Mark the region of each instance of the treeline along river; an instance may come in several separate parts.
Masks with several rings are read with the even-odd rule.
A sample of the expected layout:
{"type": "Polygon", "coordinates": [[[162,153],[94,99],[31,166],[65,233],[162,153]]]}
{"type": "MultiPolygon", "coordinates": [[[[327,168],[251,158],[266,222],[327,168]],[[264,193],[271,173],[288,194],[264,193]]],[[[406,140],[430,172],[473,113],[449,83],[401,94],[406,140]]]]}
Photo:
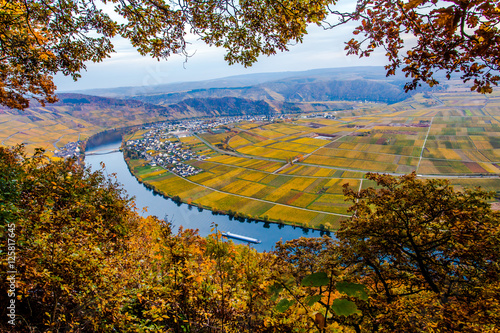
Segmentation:
{"type": "Polygon", "coordinates": [[[291,240],[302,236],[311,237],[319,237],[325,233],[312,229],[258,221],[237,220],[225,215],[214,215],[211,211],[200,209],[184,204],[177,203],[147,188],[142,184],[131,174],[121,152],[115,151],[120,147],[121,141],[115,139],[111,142],[104,143],[87,149],[86,153],[93,153],[94,155],[86,156],[85,161],[94,171],[101,168],[100,163],[103,162],[105,166],[104,170],[108,175],[115,174],[118,181],[126,191],[129,196],[135,197],[136,205],[142,215],[154,215],[160,218],[166,218],[172,222],[175,232],[181,226],[185,228],[198,229],[201,236],[205,236],[211,233],[212,223],[217,223],[219,231],[242,235],[258,239],[262,243],[250,245],[260,251],[269,251],[273,249],[275,243],[280,240],[291,240]]]}

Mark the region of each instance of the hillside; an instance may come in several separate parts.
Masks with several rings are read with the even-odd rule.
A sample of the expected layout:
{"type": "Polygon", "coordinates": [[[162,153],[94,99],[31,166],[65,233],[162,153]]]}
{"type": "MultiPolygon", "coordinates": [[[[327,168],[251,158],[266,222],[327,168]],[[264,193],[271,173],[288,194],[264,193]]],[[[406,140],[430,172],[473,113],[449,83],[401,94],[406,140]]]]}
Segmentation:
{"type": "Polygon", "coordinates": [[[141,96],[180,92],[185,92],[193,90],[207,90],[217,88],[234,88],[254,86],[268,82],[307,77],[326,78],[336,80],[345,80],[360,79],[392,81],[404,79],[404,75],[400,73],[396,76],[389,78],[385,76],[386,70],[380,66],[360,66],[358,67],[332,68],[326,68],[303,71],[296,71],[278,72],[247,74],[200,81],[170,83],[150,86],[141,86],[121,87],[105,89],[96,89],[73,91],[75,93],[79,93],[104,97],[123,98],[127,98],[131,96],[141,96]]]}
{"type": "Polygon", "coordinates": [[[169,110],[164,107],[133,100],[122,100],[77,94],[59,94],[60,102],[44,106],[34,104],[28,109],[23,111],[8,109],[0,109],[0,145],[11,146],[21,143],[25,143],[28,152],[32,153],[35,147],[43,147],[50,155],[56,150],[68,143],[86,139],[91,136],[106,129],[139,125],[152,122],[167,120],[169,116],[169,110]]]}
{"type": "MultiPolygon", "coordinates": [[[[389,103],[396,103],[411,97],[416,92],[404,93],[404,86],[406,80],[403,74],[399,73],[395,76],[387,77],[384,67],[353,67],[351,68],[336,68],[318,69],[306,71],[251,74],[197,82],[186,82],[162,85],[141,87],[127,87],[108,89],[99,89],[83,91],[87,94],[120,98],[131,98],[149,103],[167,106],[188,99],[233,97],[272,102],[293,102],[300,103],[318,101],[365,101],[389,103]]],[[[431,88],[425,87],[417,91],[421,92],[431,88]]],[[[443,89],[447,87],[443,85],[438,89],[443,89]]]]}
{"type": "Polygon", "coordinates": [[[10,146],[20,143],[26,143],[28,151],[33,151],[34,147],[42,147],[51,153],[68,143],[83,140],[103,130],[140,125],[152,122],[200,117],[251,115],[267,115],[273,113],[321,112],[359,108],[362,103],[369,102],[389,104],[397,103],[414,95],[404,93],[404,78],[400,75],[386,79],[383,67],[358,67],[346,68],[323,69],[300,72],[269,73],[245,75],[198,82],[189,82],[149,87],[131,87],[89,91],[85,94],[79,93],[60,93],[58,103],[44,106],[35,103],[28,109],[22,112],[2,108],[0,118],[0,144],[10,146]]]}
{"type": "Polygon", "coordinates": [[[326,78],[305,77],[303,78],[293,78],[265,83],[253,86],[217,88],[201,89],[194,89],[189,91],[171,92],[159,94],[137,95],[131,98],[149,103],[161,105],[167,105],[188,99],[205,98],[242,97],[253,100],[264,100],[270,102],[292,102],[296,103],[339,101],[366,101],[391,104],[399,102],[413,96],[416,92],[404,93],[404,81],[389,82],[377,80],[356,79],[350,80],[334,80],[326,78]]]}
{"type": "Polygon", "coordinates": [[[274,111],[269,104],[264,101],[254,101],[246,99],[233,97],[223,97],[221,98],[199,98],[187,99],[175,104],[169,105],[172,114],[174,114],[178,117],[182,115],[182,118],[192,117],[221,116],[259,115],[262,114],[266,115],[274,111]]]}
{"type": "Polygon", "coordinates": [[[413,96],[404,92],[403,84],[398,84],[380,81],[373,81],[361,79],[353,80],[326,80],[314,78],[299,78],[265,83],[254,86],[223,88],[195,89],[189,91],[165,93],[161,94],[133,96],[134,99],[149,103],[161,105],[167,105],[188,99],[205,98],[242,97],[247,99],[299,103],[304,102],[345,100],[350,101],[365,101],[380,102],[392,104],[413,96]]]}
{"type": "Polygon", "coordinates": [[[146,123],[196,117],[202,117],[268,114],[276,109],[264,101],[253,101],[241,98],[199,99],[191,99],[167,106],[156,105],[137,100],[108,98],[78,94],[58,94],[59,102],[44,106],[34,104],[28,109],[23,111],[7,109],[0,109],[0,144],[6,146],[13,146],[17,144],[24,143],[28,152],[33,153],[35,148],[39,147],[43,148],[51,155],[68,143],[85,140],[95,134],[108,129],[142,125],[146,123]]]}

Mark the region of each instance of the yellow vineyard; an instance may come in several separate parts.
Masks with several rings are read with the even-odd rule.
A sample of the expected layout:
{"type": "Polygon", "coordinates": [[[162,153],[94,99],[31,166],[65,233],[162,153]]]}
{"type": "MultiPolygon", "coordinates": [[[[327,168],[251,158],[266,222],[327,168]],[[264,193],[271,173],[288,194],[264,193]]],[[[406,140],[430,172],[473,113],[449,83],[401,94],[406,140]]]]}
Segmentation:
{"type": "MultiPolygon", "coordinates": [[[[326,112],[331,119],[326,119],[324,113],[313,116],[298,116],[266,122],[250,122],[236,123],[224,133],[195,135],[182,140],[188,144],[205,144],[203,152],[211,151],[212,157],[206,160],[193,160],[188,163],[203,172],[184,178],[169,172],[149,183],[168,196],[178,196],[184,201],[217,211],[230,212],[240,217],[287,223],[316,228],[335,229],[342,219],[349,215],[348,206],[343,197],[343,185],[359,190],[375,185],[364,179],[365,172],[401,174],[414,172],[423,177],[448,177],[458,190],[477,185],[493,191],[500,191],[500,94],[496,93],[489,96],[474,95],[473,104],[468,93],[433,93],[433,99],[441,102],[428,107],[429,96],[418,95],[404,102],[392,105],[379,105],[361,110],[326,112]],[[222,150],[219,144],[224,142],[228,145],[222,150]]],[[[134,172],[142,171],[140,166],[134,172]]]]}

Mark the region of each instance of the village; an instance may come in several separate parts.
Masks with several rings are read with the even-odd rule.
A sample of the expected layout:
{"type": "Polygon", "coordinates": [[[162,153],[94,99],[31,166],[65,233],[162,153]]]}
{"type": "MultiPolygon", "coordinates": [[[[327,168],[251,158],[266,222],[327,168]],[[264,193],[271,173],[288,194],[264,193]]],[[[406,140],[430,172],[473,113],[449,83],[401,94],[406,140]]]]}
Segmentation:
{"type": "MultiPolygon", "coordinates": [[[[231,124],[243,121],[271,121],[279,119],[288,119],[297,115],[282,114],[280,115],[252,115],[232,117],[220,117],[208,119],[194,119],[168,122],[164,122],[142,126],[142,130],[150,130],[143,135],[144,138],[139,140],[131,140],[126,143],[125,147],[130,150],[139,153],[139,156],[149,161],[151,165],[159,165],[165,167],[171,165],[175,167],[168,167],[168,169],[183,176],[187,176],[198,173],[193,168],[182,163],[182,161],[186,161],[192,159],[202,159],[206,158],[190,152],[189,149],[182,148],[180,143],[175,144],[164,143],[165,139],[174,137],[179,138],[190,136],[194,134],[200,134],[210,131],[223,131],[222,127],[231,124]],[[151,150],[159,152],[150,154],[146,152],[151,150]]],[[[78,157],[82,151],[82,141],[70,142],[54,151],[54,156],[62,158],[69,158],[78,157]]],[[[318,114],[312,113],[306,116],[312,118],[318,117],[331,119],[335,118],[335,112],[318,114]]]]}
{"type": "Polygon", "coordinates": [[[78,157],[79,154],[80,156],[82,143],[81,141],[78,141],[74,142],[70,142],[66,144],[62,147],[54,151],[54,155],[55,157],[64,158],[69,158],[78,157]]]}
{"type": "Polygon", "coordinates": [[[180,141],[172,141],[172,137],[178,139],[196,134],[201,134],[209,131],[213,132],[224,131],[223,127],[227,125],[243,121],[260,121],[267,117],[264,116],[241,116],[237,117],[223,117],[207,120],[188,120],[177,123],[161,123],[142,127],[150,130],[143,134],[141,138],[125,142],[124,149],[130,152],[135,152],[139,157],[148,161],[151,166],[160,166],[183,177],[191,176],[203,171],[183,162],[194,160],[206,160],[208,156],[200,155],[183,146],[180,141]]]}
{"type": "Polygon", "coordinates": [[[160,130],[156,129],[144,134],[144,138],[140,139],[127,141],[124,148],[129,151],[136,152],[140,158],[147,160],[151,166],[160,166],[183,177],[187,177],[196,174],[201,171],[182,162],[196,159],[199,160],[204,160],[206,157],[202,155],[197,155],[187,148],[183,148],[181,142],[164,141],[160,140],[167,138],[164,131],[162,135],[160,130]]]}

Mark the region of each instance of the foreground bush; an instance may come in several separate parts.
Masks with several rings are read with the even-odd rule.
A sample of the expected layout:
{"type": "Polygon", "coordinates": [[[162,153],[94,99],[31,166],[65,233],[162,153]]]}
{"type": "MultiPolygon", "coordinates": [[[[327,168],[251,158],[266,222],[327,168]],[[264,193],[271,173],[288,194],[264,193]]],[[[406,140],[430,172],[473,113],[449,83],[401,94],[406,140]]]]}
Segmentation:
{"type": "Polygon", "coordinates": [[[491,195],[478,189],[455,192],[447,182],[439,180],[421,181],[413,174],[397,178],[385,175],[368,174],[380,187],[357,192],[345,187],[346,198],[352,201],[353,217],[343,222],[336,238],[303,238],[277,245],[274,253],[258,253],[250,248],[223,241],[215,226],[214,233],[204,239],[192,230],[181,230],[173,235],[168,222],[152,217],[142,218],[135,211],[133,203],[113,181],[79,166],[74,160],[50,161],[39,152],[32,157],[24,157],[22,147],[10,150],[0,147],[0,215],[3,241],[2,256],[0,302],[3,306],[0,330],[22,332],[371,332],[497,332],[500,328],[499,283],[500,219],[486,201],[491,195]]]}

